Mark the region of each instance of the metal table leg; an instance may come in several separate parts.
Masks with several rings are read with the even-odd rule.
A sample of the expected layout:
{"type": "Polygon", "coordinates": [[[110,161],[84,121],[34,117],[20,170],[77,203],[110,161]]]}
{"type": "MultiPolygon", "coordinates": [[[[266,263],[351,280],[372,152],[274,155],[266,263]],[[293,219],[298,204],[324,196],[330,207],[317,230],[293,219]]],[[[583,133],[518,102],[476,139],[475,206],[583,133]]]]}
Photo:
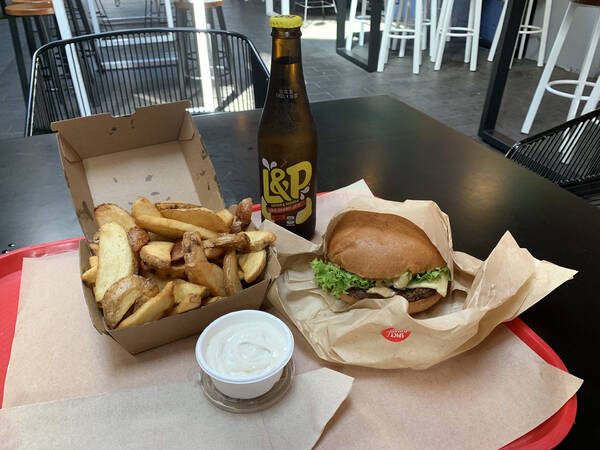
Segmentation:
{"type": "Polygon", "coordinates": [[[380,48],[381,38],[380,23],[384,0],[371,0],[371,6],[369,44],[368,58],[366,59],[356,55],[353,52],[346,49],[345,29],[345,25],[347,10],[346,0],[337,2],[337,25],[336,48],[337,54],[349,60],[355,64],[369,72],[375,72],[377,68],[377,62],[380,48]]]}
{"type": "Polygon", "coordinates": [[[509,138],[495,131],[496,124],[500,108],[512,57],[519,30],[521,18],[525,7],[525,0],[511,0],[508,4],[497,53],[493,65],[490,80],[482,113],[478,135],[487,143],[505,153],[507,152],[514,142],[509,138]]]}

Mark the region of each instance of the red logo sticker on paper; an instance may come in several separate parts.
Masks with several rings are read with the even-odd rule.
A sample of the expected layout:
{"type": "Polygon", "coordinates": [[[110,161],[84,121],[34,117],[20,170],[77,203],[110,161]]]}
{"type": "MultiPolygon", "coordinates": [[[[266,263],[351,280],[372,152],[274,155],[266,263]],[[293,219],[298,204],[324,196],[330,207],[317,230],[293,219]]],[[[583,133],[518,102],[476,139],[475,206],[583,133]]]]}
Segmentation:
{"type": "Polygon", "coordinates": [[[412,332],[404,330],[400,330],[393,328],[389,328],[382,331],[381,334],[388,340],[394,342],[400,342],[406,339],[412,332]]]}

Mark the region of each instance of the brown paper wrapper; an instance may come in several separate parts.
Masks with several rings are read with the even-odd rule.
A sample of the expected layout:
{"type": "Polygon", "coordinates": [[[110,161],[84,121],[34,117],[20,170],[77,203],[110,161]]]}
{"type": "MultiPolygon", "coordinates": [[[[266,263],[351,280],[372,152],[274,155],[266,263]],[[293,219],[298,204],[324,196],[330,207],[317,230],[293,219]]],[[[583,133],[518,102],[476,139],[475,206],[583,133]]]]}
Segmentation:
{"type": "Polygon", "coordinates": [[[423,229],[449,266],[453,280],[447,297],[425,312],[411,316],[407,312],[408,302],[401,296],[384,299],[363,299],[350,306],[319,288],[315,283],[310,261],[324,256],[325,245],[307,241],[270,222],[263,223],[262,227],[276,233],[280,268],[274,264],[269,267],[273,278],[280,276],[268,291],[268,300],[295,324],[321,359],[331,362],[385,369],[409,368],[425,369],[472,348],[483,340],[498,324],[512,319],[544,297],[562,283],[572,278],[576,272],[533,257],[526,249],[520,248],[510,233],[506,232],[484,262],[453,249],[449,217],[433,201],[415,201],[393,202],[373,197],[365,184],[362,193],[356,184],[319,198],[317,208],[318,235],[323,235],[325,242],[339,219],[348,211],[359,210],[394,214],[404,217],[423,229]],[[406,339],[399,341],[389,341],[382,333],[391,328],[406,339]]]}

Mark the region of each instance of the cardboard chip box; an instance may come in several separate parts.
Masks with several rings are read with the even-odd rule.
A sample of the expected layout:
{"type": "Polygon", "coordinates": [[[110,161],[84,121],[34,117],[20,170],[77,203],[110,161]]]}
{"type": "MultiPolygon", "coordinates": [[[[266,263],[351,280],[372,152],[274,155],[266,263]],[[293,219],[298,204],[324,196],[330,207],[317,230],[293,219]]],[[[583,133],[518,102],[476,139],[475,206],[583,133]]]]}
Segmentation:
{"type": "MultiPolygon", "coordinates": [[[[104,114],[52,123],[52,129],[57,132],[58,147],[67,183],[78,219],[87,240],[91,241],[98,228],[94,218],[94,207],[102,203],[114,203],[129,211],[134,200],[141,195],[153,202],[173,200],[195,202],[214,210],[222,209],[224,204],[217,178],[208,154],[190,114],[186,110],[191,104],[187,101],[140,108],[132,115],[117,118],[104,114]]],[[[201,332],[211,321],[228,312],[245,309],[259,309],[268,289],[269,279],[262,280],[234,295],[194,310],[141,325],[119,329],[108,329],[90,288],[83,283],[83,292],[93,325],[99,332],[108,334],[130,353],[135,354],[201,332]]],[[[91,252],[86,242],[81,240],[79,248],[81,274],[89,268],[88,258],[91,252]]]]}

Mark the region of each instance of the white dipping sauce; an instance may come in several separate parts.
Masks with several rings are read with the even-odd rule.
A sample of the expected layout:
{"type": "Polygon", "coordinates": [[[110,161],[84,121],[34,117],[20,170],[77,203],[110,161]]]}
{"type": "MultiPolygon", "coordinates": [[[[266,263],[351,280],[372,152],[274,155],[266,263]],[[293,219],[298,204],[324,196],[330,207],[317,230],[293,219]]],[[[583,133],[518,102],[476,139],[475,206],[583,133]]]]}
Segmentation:
{"type": "Polygon", "coordinates": [[[282,329],[269,322],[260,320],[251,321],[231,324],[216,333],[211,338],[207,346],[205,355],[207,364],[217,373],[229,377],[242,379],[251,378],[267,372],[281,364],[289,352],[289,342],[282,329]]]}

